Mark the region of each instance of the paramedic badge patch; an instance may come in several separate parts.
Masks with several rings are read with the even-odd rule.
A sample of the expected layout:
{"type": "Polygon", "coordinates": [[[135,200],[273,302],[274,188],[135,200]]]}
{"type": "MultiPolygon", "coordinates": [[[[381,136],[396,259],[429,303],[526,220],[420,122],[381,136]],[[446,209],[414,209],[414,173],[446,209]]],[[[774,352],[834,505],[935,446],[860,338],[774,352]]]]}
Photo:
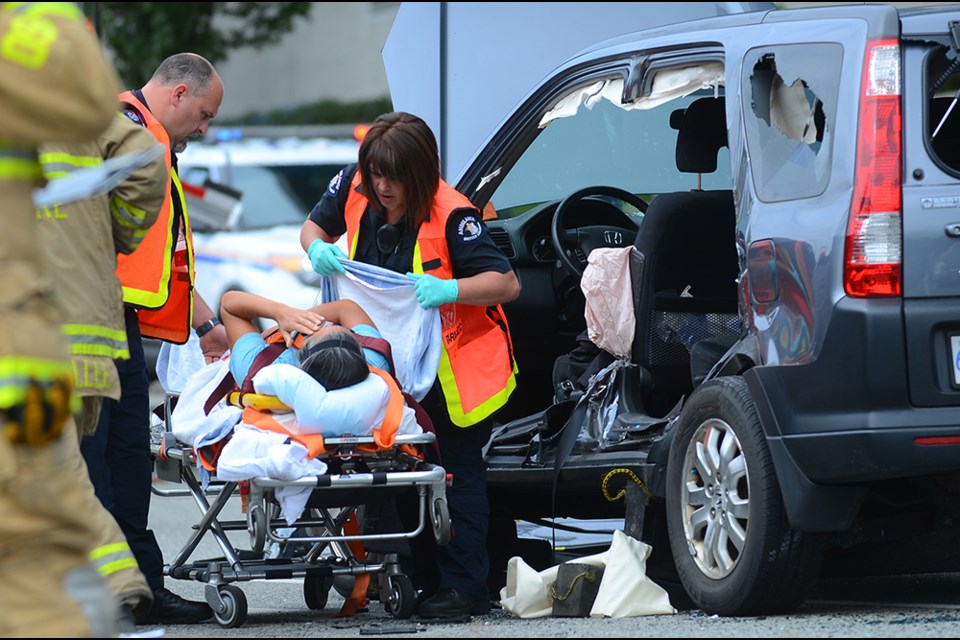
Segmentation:
{"type": "Polygon", "coordinates": [[[328,185],[327,191],[326,193],[331,196],[335,196],[338,194],[343,175],[343,171],[342,170],[332,177],[328,185]]]}
{"type": "Polygon", "coordinates": [[[479,221],[475,216],[467,215],[460,222],[458,226],[458,231],[461,241],[466,242],[471,242],[480,238],[482,231],[482,227],[479,221]]]}
{"type": "Polygon", "coordinates": [[[127,109],[123,110],[123,114],[133,122],[138,125],[142,126],[146,125],[141,115],[137,112],[131,109],[127,109]]]}

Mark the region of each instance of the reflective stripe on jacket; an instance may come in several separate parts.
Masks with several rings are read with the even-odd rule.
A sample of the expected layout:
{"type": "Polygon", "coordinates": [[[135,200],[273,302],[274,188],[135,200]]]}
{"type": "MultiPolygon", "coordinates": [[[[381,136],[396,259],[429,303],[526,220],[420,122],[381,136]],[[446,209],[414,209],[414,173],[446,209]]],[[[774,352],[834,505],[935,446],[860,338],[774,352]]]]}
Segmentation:
{"type": "MultiPolygon", "coordinates": [[[[507,321],[500,304],[489,307],[451,303],[440,306],[442,349],[438,372],[451,422],[460,427],[471,426],[489,417],[506,403],[516,386],[516,369],[507,321]]],[[[446,239],[447,220],[454,210],[467,207],[475,208],[469,200],[446,183],[441,181],[429,218],[422,223],[417,235],[412,270],[416,273],[426,273],[442,279],[453,278],[451,259],[446,239]]],[[[358,170],[351,184],[344,212],[351,259],[355,255],[360,222],[369,202],[358,190],[362,177],[358,170]]]]}
{"type": "Polygon", "coordinates": [[[137,307],[141,334],[145,337],[155,338],[182,345],[188,340],[192,323],[194,279],[194,262],[192,237],[183,190],[172,162],[169,135],[149,110],[130,90],[119,95],[120,101],[141,115],[146,127],[165,148],[165,157],[170,180],[170,186],[156,223],[152,226],[136,251],[128,255],[118,255],[117,274],[123,286],[124,303],[137,307]],[[177,248],[181,234],[185,242],[185,247],[177,248]]]}
{"type": "Polygon", "coordinates": [[[102,577],[109,579],[113,574],[126,569],[139,569],[137,561],[128,543],[123,542],[101,545],[90,552],[90,559],[95,568],[102,577]]]}

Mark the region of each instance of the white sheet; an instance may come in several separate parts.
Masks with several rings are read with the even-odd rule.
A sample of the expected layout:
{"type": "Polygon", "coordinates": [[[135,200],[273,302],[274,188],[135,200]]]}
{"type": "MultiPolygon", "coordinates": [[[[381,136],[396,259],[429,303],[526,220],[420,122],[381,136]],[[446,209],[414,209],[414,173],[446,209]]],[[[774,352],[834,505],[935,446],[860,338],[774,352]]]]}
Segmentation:
{"type": "MultiPolygon", "coordinates": [[[[255,477],[266,477],[281,481],[292,481],[302,477],[324,475],[329,467],[321,460],[308,458],[306,447],[279,433],[267,432],[242,423],[235,429],[232,437],[223,448],[217,466],[217,475],[220,480],[229,481],[248,480],[255,477]]],[[[274,492],[286,523],[291,526],[301,515],[312,491],[312,487],[277,487],[274,492]]]]}
{"type": "Polygon", "coordinates": [[[437,308],[422,309],[417,301],[414,289],[414,281],[405,275],[356,261],[341,261],[347,273],[322,278],[322,301],[327,302],[339,299],[351,299],[358,303],[372,319],[383,337],[391,344],[396,376],[404,390],[418,401],[422,401],[436,379],[441,347],[440,316],[437,308]]]}

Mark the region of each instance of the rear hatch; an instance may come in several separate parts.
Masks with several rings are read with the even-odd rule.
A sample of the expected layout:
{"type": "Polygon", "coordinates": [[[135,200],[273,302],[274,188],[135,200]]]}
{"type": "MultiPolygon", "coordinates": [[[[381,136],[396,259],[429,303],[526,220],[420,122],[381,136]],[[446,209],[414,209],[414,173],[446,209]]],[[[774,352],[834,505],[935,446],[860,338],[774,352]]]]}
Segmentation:
{"type": "Polygon", "coordinates": [[[930,8],[901,13],[903,134],[904,171],[903,176],[903,302],[910,396],[912,403],[918,406],[946,406],[960,404],[960,103],[960,63],[958,59],[960,10],[955,6],[949,9],[930,8]]]}

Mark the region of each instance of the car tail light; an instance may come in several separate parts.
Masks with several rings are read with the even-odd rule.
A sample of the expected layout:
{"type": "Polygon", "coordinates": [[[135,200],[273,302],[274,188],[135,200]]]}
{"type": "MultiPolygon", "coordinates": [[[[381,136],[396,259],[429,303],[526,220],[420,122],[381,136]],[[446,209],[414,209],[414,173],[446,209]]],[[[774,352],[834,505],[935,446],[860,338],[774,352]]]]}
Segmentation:
{"type": "Polygon", "coordinates": [[[900,52],[897,40],[884,40],[869,44],[865,63],[858,128],[854,197],[846,235],[844,279],[845,290],[849,295],[859,297],[898,296],[901,292],[902,251],[901,198],[901,134],[902,122],[900,98],[900,52]]]}

